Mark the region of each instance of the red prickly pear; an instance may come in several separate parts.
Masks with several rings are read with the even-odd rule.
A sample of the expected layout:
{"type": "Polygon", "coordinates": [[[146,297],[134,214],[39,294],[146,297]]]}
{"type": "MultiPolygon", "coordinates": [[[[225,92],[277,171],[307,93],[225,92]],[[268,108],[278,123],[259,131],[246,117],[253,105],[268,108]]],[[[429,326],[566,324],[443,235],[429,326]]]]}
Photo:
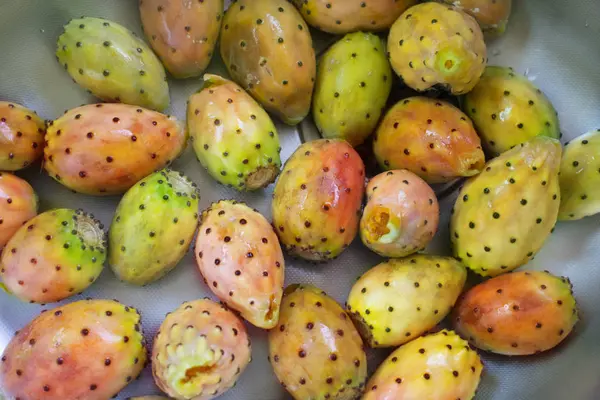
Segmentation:
{"type": "Polygon", "coordinates": [[[0,171],[0,255],[3,248],[9,240],[18,230],[22,225],[32,218],[36,216],[38,207],[38,198],[32,187],[24,180],[12,174],[0,171]]]}
{"type": "Polygon", "coordinates": [[[466,12],[475,18],[486,33],[501,34],[505,32],[511,11],[512,0],[443,0],[443,2],[454,6],[466,12]]]}
{"type": "Polygon", "coordinates": [[[14,171],[19,170],[31,164],[41,157],[43,150],[45,127],[45,122],[32,111],[15,103],[0,101],[0,170],[9,171],[14,171]]]}

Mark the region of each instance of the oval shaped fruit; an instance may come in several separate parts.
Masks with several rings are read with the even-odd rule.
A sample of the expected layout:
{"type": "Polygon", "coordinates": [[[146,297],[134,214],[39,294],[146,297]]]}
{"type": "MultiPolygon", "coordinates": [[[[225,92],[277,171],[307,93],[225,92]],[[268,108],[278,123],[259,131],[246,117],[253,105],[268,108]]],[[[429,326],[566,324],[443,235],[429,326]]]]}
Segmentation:
{"type": "Polygon", "coordinates": [[[570,281],[566,278],[556,277],[548,272],[532,271],[522,271],[507,274],[486,281],[470,289],[459,301],[453,315],[457,332],[467,339],[475,346],[483,350],[506,355],[527,355],[534,354],[554,348],[568,336],[579,319],[577,307],[570,281]]]}
{"type": "Polygon", "coordinates": [[[277,324],[284,283],[284,260],[280,245],[271,225],[262,215],[240,202],[223,200],[211,205],[202,215],[202,223],[197,236],[195,248],[197,264],[209,288],[228,306],[240,312],[241,316],[256,326],[265,329],[271,329],[277,324]]]}
{"type": "Polygon", "coordinates": [[[357,233],[364,187],[364,165],[358,153],[346,141],[338,140],[321,139],[302,144],[287,161],[275,187],[272,204],[273,224],[282,244],[291,254],[313,261],[323,261],[335,258],[351,243],[357,233]]]}
{"type": "Polygon", "coordinates": [[[546,136],[558,139],[560,135],[560,127],[556,111],[547,97],[533,84],[525,77],[516,73],[510,68],[493,66],[487,67],[480,81],[470,93],[465,96],[463,105],[465,111],[473,121],[487,151],[495,156],[537,136],[546,136]]]}
{"type": "Polygon", "coordinates": [[[399,102],[387,112],[377,131],[373,145],[375,155],[381,167],[385,169],[406,169],[416,174],[429,183],[437,183],[446,182],[456,178],[477,175],[484,167],[485,159],[480,140],[470,120],[459,109],[444,101],[420,97],[412,97],[399,102]]]}
{"type": "Polygon", "coordinates": [[[466,12],[475,18],[485,32],[500,34],[504,33],[511,13],[512,0],[444,0],[445,3],[450,4],[466,12]]]}
{"type": "Polygon", "coordinates": [[[145,341],[140,326],[140,314],[133,308],[127,307],[114,300],[84,300],[65,305],[42,313],[16,334],[5,349],[0,366],[0,385],[8,398],[62,400],[69,399],[104,400],[115,396],[142,371],[146,361],[145,341]]]}
{"type": "Polygon", "coordinates": [[[466,269],[454,258],[423,255],[415,255],[408,258],[391,260],[381,263],[365,273],[352,287],[347,302],[347,309],[366,342],[372,347],[384,347],[397,346],[410,341],[436,326],[450,311],[461,292],[467,277],[466,269]]]}
{"type": "Polygon", "coordinates": [[[153,111],[125,104],[93,104],[79,107],[68,111],[61,117],[51,123],[46,136],[45,161],[44,166],[50,176],[70,189],[81,193],[95,195],[106,195],[123,193],[144,177],[170,163],[183,151],[187,138],[187,133],[175,118],[153,111]]]}
{"type": "Polygon", "coordinates": [[[0,170],[9,171],[14,171],[19,170],[28,166],[41,157],[43,151],[45,128],[45,123],[35,112],[15,103],[0,101],[0,170]]]}
{"type": "Polygon", "coordinates": [[[38,208],[38,198],[33,188],[24,180],[12,174],[0,171],[0,255],[2,249],[12,236],[17,232],[19,228],[29,220],[36,216],[38,208]]]}
{"type": "Polygon", "coordinates": [[[285,289],[279,326],[269,332],[269,345],[270,361],[278,379],[296,400],[334,398],[340,400],[356,399],[361,392],[367,377],[367,361],[360,336],[340,305],[318,288],[308,285],[292,285],[285,289]]]}
{"type": "Polygon", "coordinates": [[[312,40],[307,26],[298,11],[286,0],[238,0],[226,11],[221,34],[220,47],[221,56],[232,78],[245,89],[268,111],[276,115],[288,124],[295,125],[302,121],[309,112],[315,77],[316,63],[312,40]]]}
{"type": "Polygon", "coordinates": [[[480,381],[483,365],[477,353],[469,348],[468,343],[451,331],[444,330],[418,339],[401,347],[392,353],[377,370],[366,387],[362,400],[386,400],[390,399],[401,400],[420,399],[437,400],[460,399],[473,399],[480,381]]]}
{"type": "Polygon", "coordinates": [[[224,5],[223,0],[181,1],[145,0],[139,2],[140,15],[145,35],[166,68],[175,78],[189,78],[201,75],[210,63],[219,34],[224,5]]]}
{"type": "Polygon", "coordinates": [[[561,145],[557,140],[546,137],[538,137],[516,147],[491,160],[480,175],[470,178],[461,189],[452,212],[450,227],[454,255],[473,271],[483,276],[495,276],[512,270],[528,262],[541,247],[552,231],[557,220],[560,201],[559,179],[558,175],[561,157],[561,145]]]}
{"type": "Polygon", "coordinates": [[[440,87],[455,95],[467,93],[476,85],[484,71],[487,60],[487,53],[482,31],[474,18],[455,8],[433,2],[416,5],[408,9],[398,18],[391,28],[388,40],[388,48],[392,67],[408,86],[418,91],[440,87]]]}
{"type": "Polygon", "coordinates": [[[376,127],[391,90],[391,68],[386,56],[384,44],[379,37],[370,33],[357,32],[346,36],[335,44],[324,54],[319,63],[313,103],[313,115],[317,128],[323,137],[344,139],[354,146],[361,145],[376,127]]]}
{"type": "Polygon", "coordinates": [[[155,382],[159,388],[173,398],[180,399],[208,400],[217,397],[232,387],[251,360],[251,345],[245,326],[231,311],[208,299],[204,299],[184,303],[172,313],[168,313],[155,338],[152,355],[152,369],[155,382]]]}

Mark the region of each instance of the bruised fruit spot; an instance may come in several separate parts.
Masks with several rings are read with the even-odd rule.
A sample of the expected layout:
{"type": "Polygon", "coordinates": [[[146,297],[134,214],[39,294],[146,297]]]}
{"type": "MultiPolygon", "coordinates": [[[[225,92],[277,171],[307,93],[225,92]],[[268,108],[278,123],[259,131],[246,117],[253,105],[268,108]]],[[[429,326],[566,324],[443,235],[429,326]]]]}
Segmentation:
{"type": "Polygon", "coordinates": [[[265,321],[270,321],[273,319],[275,311],[278,309],[277,305],[275,302],[275,296],[271,294],[269,301],[269,307],[265,316],[265,321]]]}
{"type": "Polygon", "coordinates": [[[400,218],[394,215],[389,215],[391,214],[388,208],[377,206],[367,218],[366,231],[367,240],[387,244],[392,243],[401,235],[399,230],[401,223],[400,218]]]}
{"type": "Polygon", "coordinates": [[[271,165],[267,167],[262,167],[258,169],[247,177],[245,184],[248,190],[253,190],[259,189],[266,186],[274,181],[279,172],[279,168],[275,165],[271,165]]]}

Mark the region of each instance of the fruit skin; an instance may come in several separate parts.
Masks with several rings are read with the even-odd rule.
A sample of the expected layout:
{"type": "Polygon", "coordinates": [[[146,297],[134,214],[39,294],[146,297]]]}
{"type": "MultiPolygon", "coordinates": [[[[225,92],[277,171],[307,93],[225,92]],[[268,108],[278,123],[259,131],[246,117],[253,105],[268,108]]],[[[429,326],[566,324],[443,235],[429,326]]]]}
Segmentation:
{"type": "Polygon", "coordinates": [[[136,309],[125,306],[115,300],[84,300],[75,302],[44,312],[19,331],[6,347],[0,367],[0,386],[8,398],[62,400],[66,399],[81,400],[104,400],[117,395],[126,385],[140,374],[147,359],[144,337],[140,325],[140,315],[136,309]]]}
{"type": "Polygon", "coordinates": [[[360,145],[375,129],[391,90],[392,80],[392,73],[390,65],[386,57],[384,44],[378,36],[370,33],[357,32],[347,35],[331,47],[320,60],[313,102],[313,116],[318,129],[323,137],[344,139],[354,146],[360,145]]]}
{"type": "Polygon", "coordinates": [[[56,54],[57,60],[77,83],[105,102],[119,102],[136,105],[159,111],[163,110],[169,106],[169,90],[164,69],[158,58],[146,44],[132,32],[118,23],[100,18],[83,17],[69,21],[64,27],[64,32],[58,37],[56,54]]]}
{"type": "Polygon", "coordinates": [[[4,172],[0,172],[0,222],[2,226],[0,230],[0,253],[1,255],[2,249],[19,228],[29,220],[37,215],[38,205],[38,197],[33,188],[24,180],[12,174],[4,172]]]}
{"type": "Polygon", "coordinates": [[[357,234],[364,187],[364,165],[359,155],[347,142],[337,139],[320,139],[302,144],[287,161],[275,187],[272,205],[273,225],[283,246],[290,254],[314,261],[326,261],[337,257],[354,239],[357,234]]]}
{"type": "Polygon", "coordinates": [[[362,400],[388,400],[392,399],[403,400],[421,399],[436,400],[473,399],[477,388],[479,384],[483,366],[477,352],[471,350],[467,343],[452,331],[443,330],[434,334],[419,338],[395,350],[380,366],[367,384],[362,400]]]}
{"type": "Polygon", "coordinates": [[[211,205],[202,215],[202,221],[195,245],[196,262],[209,288],[229,307],[240,312],[241,316],[257,327],[268,329],[275,327],[279,318],[279,310],[283,293],[284,275],[285,268],[283,254],[276,235],[268,221],[261,214],[242,203],[229,200],[223,200],[211,205]]]}
{"type": "Polygon", "coordinates": [[[107,195],[123,193],[145,176],[166,166],[182,152],[186,145],[187,133],[175,118],[153,111],[125,104],[91,104],[72,109],[56,120],[50,123],[46,137],[47,143],[44,155],[44,167],[52,178],[76,192],[93,195],[107,195]]]}
{"type": "Polygon", "coordinates": [[[44,136],[46,128],[45,123],[35,112],[18,104],[10,102],[0,101],[0,170],[9,171],[14,171],[19,170],[28,166],[40,158],[43,152],[44,136]]]}
{"type": "Polygon", "coordinates": [[[463,108],[472,120],[481,138],[487,152],[494,156],[498,155],[521,143],[525,142],[536,136],[546,136],[558,139],[560,135],[560,128],[557,113],[548,98],[534,85],[525,77],[514,72],[511,68],[491,66],[486,68],[484,75],[472,91],[464,97],[463,108]]]}
{"type": "Polygon", "coordinates": [[[126,399],[129,400],[170,400],[166,397],[160,396],[142,396],[140,397],[133,397],[126,399]]]}
{"type": "Polygon", "coordinates": [[[160,389],[174,399],[210,400],[216,397],[232,387],[251,360],[251,343],[244,324],[230,311],[223,306],[208,299],[204,299],[184,303],[173,312],[168,314],[161,326],[155,338],[152,355],[152,369],[155,382],[160,389]]]}
{"type": "Polygon", "coordinates": [[[418,91],[425,91],[429,89],[440,87],[455,95],[467,93],[475,86],[483,73],[487,60],[487,52],[482,31],[474,18],[455,8],[433,2],[421,4],[411,7],[398,18],[391,28],[388,40],[388,50],[392,67],[408,86],[418,91]]]}
{"type": "Polygon", "coordinates": [[[192,240],[198,224],[198,209],[199,197],[196,185],[180,172],[166,169],[155,173],[143,179],[130,189],[121,200],[114,216],[109,232],[109,265],[120,280],[137,285],[146,285],[159,279],[172,270],[185,255],[192,240]]]}
{"type": "Polygon", "coordinates": [[[442,0],[442,2],[452,5],[464,11],[472,16],[478,21],[484,32],[496,34],[503,34],[506,29],[511,11],[512,4],[512,0],[442,0]]]}
{"type": "Polygon", "coordinates": [[[324,399],[347,400],[356,399],[362,391],[367,377],[367,361],[361,338],[350,319],[337,302],[328,296],[319,288],[309,285],[290,285],[285,291],[278,328],[272,329],[269,333],[269,344],[270,362],[278,379],[295,399],[324,399]]]}
{"type": "Polygon", "coordinates": [[[473,345],[483,350],[506,355],[527,355],[534,354],[554,348],[568,336],[579,319],[577,305],[573,295],[572,286],[568,278],[554,276],[548,272],[534,271],[521,271],[507,274],[488,280],[470,289],[458,302],[453,314],[454,326],[458,333],[469,340],[473,345]]]}
{"type": "Polygon", "coordinates": [[[366,342],[372,347],[388,347],[401,345],[414,339],[436,326],[451,310],[462,290],[466,280],[467,272],[463,265],[454,258],[423,255],[415,255],[411,257],[391,260],[381,263],[365,273],[352,287],[347,302],[347,309],[366,342]]]}
{"type": "Polygon", "coordinates": [[[279,138],[276,128],[268,114],[264,110],[254,99],[233,82],[216,75],[206,74],[204,78],[205,84],[203,89],[190,97],[188,102],[187,119],[188,129],[198,160],[218,182],[240,190],[256,190],[267,186],[274,181],[281,167],[279,138]]]}
{"type": "Polygon", "coordinates": [[[102,271],[106,257],[106,236],[103,225],[91,215],[80,210],[62,209],[55,209],[40,214],[21,226],[7,243],[0,260],[0,276],[6,289],[20,300],[35,303],[45,303],[56,302],[83,291],[95,281],[102,271]]]}
{"type": "Polygon", "coordinates": [[[477,175],[484,167],[485,159],[480,140],[470,120],[459,109],[444,101],[420,97],[412,97],[399,102],[387,112],[376,133],[373,145],[374,153],[382,169],[407,169],[419,176],[429,183],[440,183],[447,182],[456,178],[477,175]]]}
{"type": "Polygon", "coordinates": [[[297,10],[285,0],[237,0],[225,13],[220,43],[220,50],[222,58],[232,79],[243,87],[268,111],[276,115],[286,124],[295,125],[304,119],[309,112],[315,77],[316,64],[315,55],[308,27],[297,10]]]}
{"type": "Polygon", "coordinates": [[[200,76],[208,66],[212,58],[221,27],[221,21],[224,5],[223,0],[207,0],[193,2],[185,0],[170,1],[158,0],[140,0],[139,7],[142,24],[146,37],[168,71],[176,78],[187,78],[200,76]]]}
{"type": "Polygon", "coordinates": [[[558,140],[546,137],[538,137],[516,147],[491,160],[481,174],[468,180],[461,190],[452,211],[450,229],[454,255],[473,271],[483,276],[496,276],[510,271],[528,262],[541,247],[552,231],[557,220],[560,201],[559,179],[558,175],[561,158],[561,146],[558,140]]]}

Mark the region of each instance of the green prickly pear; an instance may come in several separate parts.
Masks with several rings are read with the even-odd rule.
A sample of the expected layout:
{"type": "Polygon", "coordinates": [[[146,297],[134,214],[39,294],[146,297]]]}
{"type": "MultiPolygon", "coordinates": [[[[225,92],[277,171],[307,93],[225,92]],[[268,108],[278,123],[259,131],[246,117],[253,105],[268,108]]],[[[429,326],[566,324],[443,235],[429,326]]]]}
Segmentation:
{"type": "Polygon", "coordinates": [[[381,263],[365,273],[352,287],[347,302],[347,309],[366,342],[372,347],[388,347],[401,345],[414,339],[436,326],[451,310],[462,290],[467,276],[466,269],[454,258],[423,255],[415,255],[408,258],[391,260],[381,263]]]}
{"type": "Polygon", "coordinates": [[[536,136],[546,136],[558,139],[560,135],[560,127],[556,111],[547,97],[533,84],[525,77],[514,72],[511,68],[491,66],[486,68],[485,72],[479,82],[472,91],[465,96],[463,107],[465,111],[473,121],[487,151],[492,155],[496,156],[519,144],[527,141],[536,136]]]}
{"type": "Polygon", "coordinates": [[[320,60],[313,102],[313,116],[316,124],[323,137],[344,139],[354,146],[361,145],[376,127],[391,90],[391,68],[385,54],[385,48],[380,38],[370,33],[357,32],[347,35],[331,47],[320,60]]]}
{"type": "Polygon", "coordinates": [[[197,227],[199,198],[196,187],[184,174],[167,169],[155,173],[143,179],[130,189],[121,200],[117,209],[109,231],[109,264],[119,279],[135,285],[146,285],[159,279],[172,270],[183,257],[187,251],[197,227]]]}
{"type": "Polygon", "coordinates": [[[485,32],[497,34],[501,34],[505,32],[511,11],[512,0],[442,0],[444,3],[452,5],[466,12],[475,18],[485,32]]]}
{"type": "Polygon", "coordinates": [[[122,25],[100,18],[85,17],[71,20],[64,28],[64,32],[58,37],[56,55],[58,61],[76,82],[97,97],[108,102],[119,102],[141,106],[160,111],[169,106],[169,91],[164,68],[157,57],[145,43],[122,25]]]}
{"type": "Polygon", "coordinates": [[[1,227],[0,232],[0,253],[1,255],[2,249],[13,235],[17,232],[19,228],[29,220],[36,216],[38,208],[38,198],[32,187],[24,180],[12,174],[4,172],[0,172],[0,223],[1,227]]]}
{"type": "Polygon", "coordinates": [[[191,96],[188,102],[187,122],[196,155],[201,163],[215,179],[221,183],[240,190],[255,190],[265,187],[274,181],[279,172],[281,162],[279,154],[280,148],[279,137],[276,128],[269,116],[254,99],[233,82],[216,75],[204,75],[205,85],[201,91],[191,96]]]}
{"type": "Polygon", "coordinates": [[[454,255],[475,272],[483,276],[495,276],[512,270],[528,262],[541,247],[550,234],[557,220],[560,201],[559,179],[558,175],[561,157],[561,146],[558,140],[542,136],[537,137],[506,152],[489,162],[481,174],[468,180],[460,192],[452,212],[450,227],[454,255]]]}
{"type": "Polygon", "coordinates": [[[286,288],[278,327],[269,331],[269,359],[278,379],[296,400],[313,399],[326,399],[349,400],[356,399],[361,392],[367,378],[367,361],[361,338],[347,315],[337,302],[325,294],[322,290],[310,285],[292,285],[286,288]]]}
{"type": "Polygon", "coordinates": [[[35,112],[17,104],[9,102],[0,101],[0,170],[9,171],[14,171],[19,170],[28,166],[41,157],[43,151],[45,128],[45,123],[35,112]]]}

